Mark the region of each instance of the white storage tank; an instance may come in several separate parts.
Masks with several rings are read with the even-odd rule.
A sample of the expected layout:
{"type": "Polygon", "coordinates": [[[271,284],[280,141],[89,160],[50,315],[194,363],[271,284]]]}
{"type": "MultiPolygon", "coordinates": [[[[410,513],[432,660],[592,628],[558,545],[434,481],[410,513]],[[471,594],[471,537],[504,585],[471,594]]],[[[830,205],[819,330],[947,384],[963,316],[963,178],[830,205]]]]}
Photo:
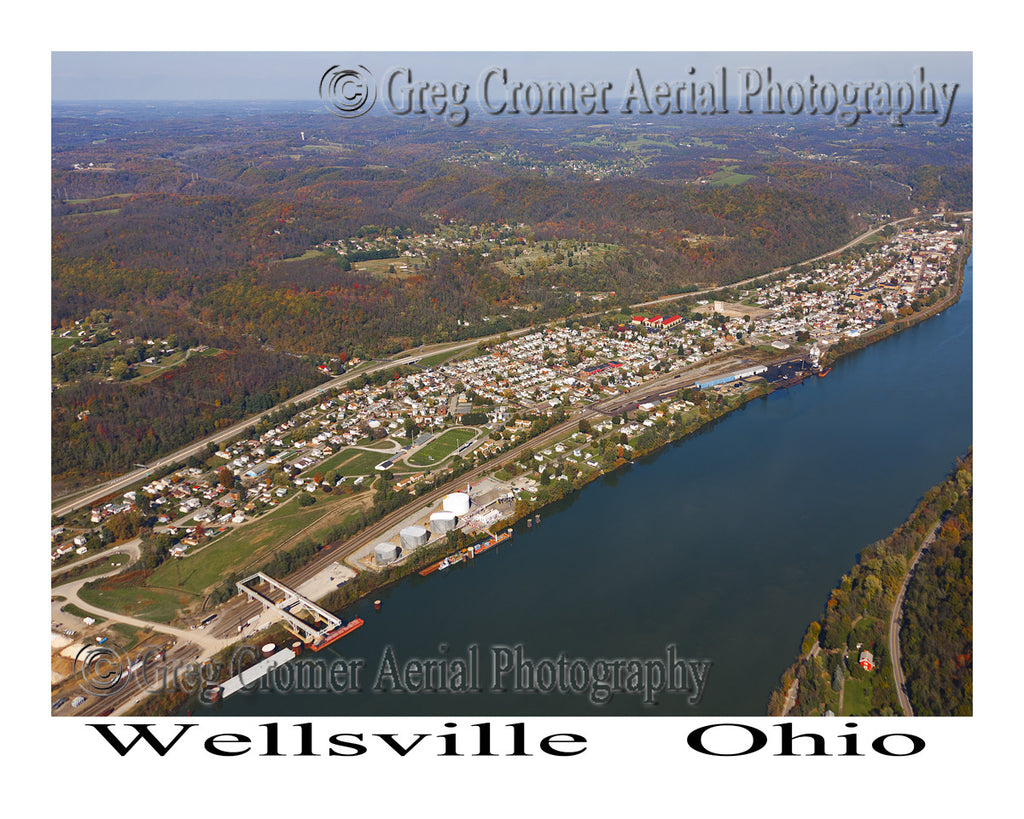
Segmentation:
{"type": "Polygon", "coordinates": [[[446,495],[443,501],[442,507],[444,511],[453,513],[458,516],[463,516],[468,514],[470,506],[470,498],[468,494],[461,492],[457,492],[446,495]]]}
{"type": "Polygon", "coordinates": [[[382,566],[395,561],[398,557],[398,547],[391,543],[379,543],[374,548],[374,561],[376,565],[382,566]]]}
{"type": "Polygon", "coordinates": [[[429,540],[430,534],[426,528],[417,525],[413,525],[402,529],[400,533],[401,546],[406,549],[413,549],[423,545],[429,540]]]}
{"type": "Polygon", "coordinates": [[[441,511],[430,515],[429,525],[431,530],[436,534],[444,534],[455,529],[458,518],[453,512],[447,511],[441,511]]]}

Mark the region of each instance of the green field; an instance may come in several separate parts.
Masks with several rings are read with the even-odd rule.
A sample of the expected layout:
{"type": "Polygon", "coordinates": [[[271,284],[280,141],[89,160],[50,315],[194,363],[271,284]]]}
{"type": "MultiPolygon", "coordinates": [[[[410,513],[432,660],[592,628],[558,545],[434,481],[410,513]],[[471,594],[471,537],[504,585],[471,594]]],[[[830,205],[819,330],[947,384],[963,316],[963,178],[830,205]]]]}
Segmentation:
{"type": "Polygon", "coordinates": [[[192,353],[188,351],[183,352],[179,351],[172,354],[163,361],[153,365],[140,364],[137,368],[137,375],[131,379],[132,383],[144,383],[153,379],[160,374],[169,369],[179,366],[191,358],[215,356],[223,351],[218,348],[210,347],[202,352],[192,353]]]}
{"type": "Polygon", "coordinates": [[[689,139],[690,144],[697,147],[711,148],[715,149],[724,150],[728,147],[724,144],[721,144],[695,137],[689,139]]]}
{"type": "Polygon", "coordinates": [[[419,360],[419,365],[425,368],[433,367],[441,364],[458,355],[462,351],[458,350],[449,350],[427,356],[419,360]]]}
{"type": "Polygon", "coordinates": [[[869,714],[871,707],[872,686],[869,679],[861,679],[847,678],[844,684],[843,705],[843,716],[865,716],[869,714]]]}
{"type": "Polygon", "coordinates": [[[190,595],[169,590],[122,586],[100,589],[83,587],[79,594],[88,603],[97,607],[156,622],[171,623],[177,615],[178,610],[184,607],[194,598],[190,595]]]}
{"type": "Polygon", "coordinates": [[[325,255],[322,251],[313,249],[307,249],[302,255],[284,258],[285,259],[271,260],[270,265],[311,259],[320,257],[325,255]]]}
{"type": "Polygon", "coordinates": [[[146,629],[142,629],[128,624],[118,623],[113,623],[108,627],[109,631],[115,632],[112,636],[118,648],[127,651],[133,649],[144,639],[152,633],[146,629]]]}
{"type": "Polygon", "coordinates": [[[635,150],[658,148],[665,148],[674,149],[678,146],[663,135],[661,139],[657,139],[650,135],[645,135],[641,134],[628,141],[623,143],[623,147],[629,148],[635,150]]]}
{"type": "Polygon", "coordinates": [[[195,605],[213,587],[233,574],[254,570],[269,560],[278,549],[290,547],[308,526],[308,536],[313,537],[321,530],[342,520],[354,520],[359,514],[359,500],[354,507],[352,496],[336,493],[332,495],[317,494],[317,503],[309,508],[290,503],[258,521],[224,535],[187,557],[167,560],[145,578],[142,585],[127,585],[131,580],[114,578],[100,581],[97,588],[83,588],[80,593],[84,601],[98,607],[156,622],[172,623],[181,611],[195,605]]]}
{"type": "Polygon", "coordinates": [[[730,187],[742,184],[755,176],[750,174],[744,174],[735,172],[738,165],[726,165],[720,170],[715,172],[710,178],[710,182],[712,186],[728,186],[730,187]]]}
{"type": "Polygon", "coordinates": [[[421,256],[411,257],[404,256],[395,258],[379,259],[373,259],[351,263],[353,270],[367,273],[372,276],[383,277],[393,276],[403,278],[422,273],[427,260],[421,256]],[[389,272],[393,265],[395,273],[389,272]],[[414,269],[414,265],[418,265],[419,269],[414,269]],[[408,269],[402,270],[403,264],[408,269]]]}
{"type": "Polygon", "coordinates": [[[319,465],[312,467],[302,474],[308,474],[316,472],[326,475],[336,471],[340,475],[351,477],[372,474],[376,465],[389,458],[388,453],[348,449],[343,449],[319,465]]]}
{"type": "Polygon", "coordinates": [[[51,586],[59,586],[73,579],[86,578],[112,571],[120,566],[122,567],[130,561],[130,556],[123,552],[117,552],[109,555],[104,559],[77,569],[73,567],[51,579],[51,586]]]}
{"type": "MultiPolygon", "coordinates": [[[[552,240],[545,242],[532,242],[520,248],[519,256],[506,255],[496,263],[507,274],[518,274],[521,270],[524,275],[550,270],[571,270],[568,266],[568,252],[572,248],[574,266],[578,265],[584,271],[589,265],[600,263],[606,254],[615,250],[619,246],[602,243],[585,243],[569,240],[552,240]],[[561,262],[555,260],[560,252],[563,257],[561,262]],[[546,243],[548,250],[543,249],[546,243]]],[[[474,350],[471,355],[477,355],[474,350]]]]}
{"type": "Polygon", "coordinates": [[[476,437],[477,431],[472,429],[464,428],[455,428],[443,433],[413,455],[406,459],[411,466],[433,466],[447,457],[458,447],[476,437]]]}
{"type": "Polygon", "coordinates": [[[66,338],[62,338],[57,336],[51,336],[51,355],[56,355],[66,350],[75,343],[75,339],[70,337],[66,338]]]}
{"type": "Polygon", "coordinates": [[[256,522],[229,533],[190,556],[165,561],[146,579],[149,589],[180,589],[198,595],[233,573],[263,562],[283,542],[327,512],[326,504],[318,498],[318,503],[310,507],[301,507],[293,503],[256,522]],[[180,587],[178,582],[179,570],[181,579],[180,587]]]}
{"type": "Polygon", "coordinates": [[[106,622],[106,618],[96,615],[92,615],[78,607],[73,603],[69,603],[61,607],[61,611],[65,612],[72,615],[80,618],[91,617],[98,623],[106,622]]]}

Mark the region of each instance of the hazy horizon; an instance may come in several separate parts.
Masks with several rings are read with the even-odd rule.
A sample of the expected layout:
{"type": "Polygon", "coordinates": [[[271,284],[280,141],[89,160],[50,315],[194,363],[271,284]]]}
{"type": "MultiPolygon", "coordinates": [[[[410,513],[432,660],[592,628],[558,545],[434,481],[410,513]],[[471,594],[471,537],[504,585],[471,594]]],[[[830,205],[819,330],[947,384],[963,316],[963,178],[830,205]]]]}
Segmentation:
{"type": "Polygon", "coordinates": [[[913,81],[915,68],[924,67],[928,82],[959,84],[958,99],[972,97],[973,52],[787,52],[601,52],[478,52],[474,51],[416,52],[65,52],[51,52],[51,102],[194,102],[207,101],[318,102],[319,80],[328,67],[365,65],[378,80],[390,67],[409,66],[416,81],[463,81],[474,87],[483,71],[492,66],[508,67],[510,78],[525,81],[557,80],[574,83],[608,81],[614,83],[616,93],[624,87],[632,68],[640,68],[646,80],[671,82],[707,78],[718,68],[725,67],[733,84],[739,68],[773,69],[775,80],[805,82],[811,74],[818,82],[913,81]]]}

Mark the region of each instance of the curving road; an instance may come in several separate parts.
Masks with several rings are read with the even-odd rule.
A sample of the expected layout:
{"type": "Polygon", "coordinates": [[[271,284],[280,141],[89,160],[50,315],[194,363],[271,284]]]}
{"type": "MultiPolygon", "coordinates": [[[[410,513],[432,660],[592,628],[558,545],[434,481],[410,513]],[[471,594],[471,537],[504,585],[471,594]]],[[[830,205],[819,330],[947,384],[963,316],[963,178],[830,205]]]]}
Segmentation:
{"type": "Polygon", "coordinates": [[[926,549],[933,543],[941,522],[941,519],[932,527],[915,556],[907,572],[891,613],[889,633],[889,650],[892,660],[899,702],[905,716],[915,716],[906,689],[906,683],[901,664],[899,632],[902,621],[903,604],[906,591],[913,576],[916,567],[926,549]]]}
{"type": "Polygon", "coordinates": [[[232,644],[234,640],[219,638],[198,630],[182,629],[149,620],[132,617],[98,607],[86,602],[78,594],[83,585],[95,579],[117,573],[121,569],[114,569],[112,572],[75,580],[52,589],[51,595],[66,597],[64,601],[50,602],[54,619],[60,620],[60,608],[71,603],[94,616],[166,634],[202,647],[202,656],[211,656],[222,649],[232,644]]]}

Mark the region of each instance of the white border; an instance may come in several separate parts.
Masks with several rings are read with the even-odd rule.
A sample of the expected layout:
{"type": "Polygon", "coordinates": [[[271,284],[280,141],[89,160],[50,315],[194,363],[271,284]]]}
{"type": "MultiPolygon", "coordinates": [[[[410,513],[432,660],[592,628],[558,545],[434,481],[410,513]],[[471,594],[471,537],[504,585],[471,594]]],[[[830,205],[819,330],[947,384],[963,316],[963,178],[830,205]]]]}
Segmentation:
{"type": "MultiPolygon", "coordinates": [[[[591,750],[571,760],[453,760],[412,756],[400,762],[371,754],[354,760],[241,758],[218,764],[200,756],[114,760],[79,721],[49,719],[36,624],[46,622],[35,585],[17,613],[8,607],[7,708],[13,716],[6,740],[18,756],[11,780],[19,790],[32,784],[31,767],[66,787],[31,790],[36,805],[43,795],[48,813],[107,814],[110,808],[159,816],[222,808],[250,811],[371,810],[375,815],[467,813],[508,816],[531,804],[538,814],[712,809],[780,815],[809,810],[893,812],[899,805],[950,817],[1007,792],[1015,692],[1020,662],[1005,623],[1010,621],[1020,537],[1008,519],[1020,485],[1009,465],[1019,463],[1011,406],[1016,317],[1011,308],[1020,303],[1019,268],[1011,243],[1019,234],[1011,191],[1016,189],[1016,67],[1008,62],[1017,49],[1007,18],[949,2],[907,7],[882,2],[829,8],[813,3],[667,9],[635,3],[604,9],[536,3],[380,6],[357,11],[337,4],[214,6],[196,1],[147,8],[122,2],[90,7],[62,2],[34,14],[33,33],[5,75],[18,83],[15,109],[27,120],[25,132],[9,117],[5,134],[7,171],[14,176],[5,208],[34,215],[29,226],[8,218],[14,263],[7,271],[12,303],[5,341],[14,369],[10,385],[29,384],[32,420],[8,409],[8,427],[26,431],[12,449],[7,497],[30,495],[23,518],[46,521],[47,469],[37,461],[48,431],[43,410],[48,394],[42,328],[49,314],[47,276],[40,268],[49,244],[48,196],[49,90],[50,50],[168,49],[237,50],[569,49],[660,50],[972,50],[975,54],[975,155],[978,255],[975,385],[978,543],[982,545],[976,567],[975,718],[959,720],[861,720],[863,734],[919,729],[929,742],[928,752],[906,760],[854,759],[704,758],[687,750],[683,737],[690,726],[711,721],[674,718],[534,719],[529,726],[564,731],[580,725],[591,750]],[[29,310],[22,310],[22,282],[27,282],[29,310]]],[[[11,548],[25,553],[25,577],[38,572],[38,525],[16,526],[11,548]]],[[[442,719],[364,720],[366,731],[438,731],[442,719]]],[[[264,720],[218,720],[214,730],[222,731],[264,720]]],[[[799,721],[802,730],[825,730],[820,721],[799,721]]],[[[744,723],[771,726],[774,721],[741,719],[744,723]]]]}

